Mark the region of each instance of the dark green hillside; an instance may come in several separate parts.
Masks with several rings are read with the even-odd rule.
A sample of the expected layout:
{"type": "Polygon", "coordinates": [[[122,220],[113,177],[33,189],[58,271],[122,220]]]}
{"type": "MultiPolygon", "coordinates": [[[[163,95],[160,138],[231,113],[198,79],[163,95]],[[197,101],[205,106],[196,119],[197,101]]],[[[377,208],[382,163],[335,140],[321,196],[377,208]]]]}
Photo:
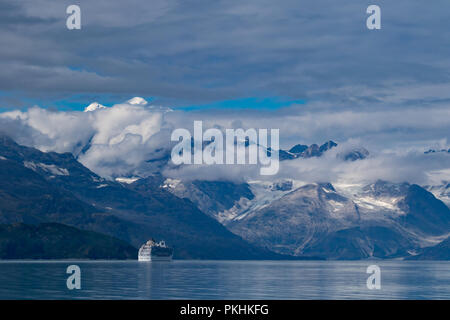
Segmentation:
{"type": "Polygon", "coordinates": [[[20,224],[0,225],[0,259],[137,259],[137,249],[133,247],[125,242],[109,236],[90,231],[85,231],[64,225],[55,223],[45,223],[37,225],[30,225],[19,223],[20,224]]]}
{"type": "Polygon", "coordinates": [[[0,223],[7,224],[19,223],[34,224],[54,222],[72,226],[85,230],[90,230],[118,238],[137,247],[151,238],[162,239],[174,248],[174,258],[183,259],[271,259],[280,257],[267,250],[251,245],[228,230],[217,221],[203,213],[189,200],[179,198],[145,180],[140,183],[140,188],[135,188],[101,178],[78,162],[71,154],[45,153],[33,148],[18,145],[8,137],[0,134],[0,209],[0,223]]]}

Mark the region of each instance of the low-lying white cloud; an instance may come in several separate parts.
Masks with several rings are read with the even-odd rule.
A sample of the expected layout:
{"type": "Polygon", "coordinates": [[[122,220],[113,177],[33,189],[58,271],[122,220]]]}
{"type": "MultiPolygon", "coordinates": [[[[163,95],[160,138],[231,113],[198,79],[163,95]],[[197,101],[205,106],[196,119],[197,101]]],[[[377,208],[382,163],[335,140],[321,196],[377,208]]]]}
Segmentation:
{"type": "Polygon", "coordinates": [[[119,177],[144,176],[158,172],[170,178],[239,181],[261,179],[258,165],[188,165],[177,167],[165,163],[173,145],[170,140],[171,131],[176,128],[185,128],[192,131],[193,120],[202,120],[205,128],[214,127],[223,129],[232,128],[280,129],[280,144],[283,149],[288,149],[296,144],[322,143],[330,139],[338,142],[339,146],[327,152],[320,158],[301,159],[282,161],[278,175],[266,179],[291,178],[307,181],[367,183],[379,179],[397,182],[406,181],[423,184],[440,180],[450,180],[448,176],[450,166],[449,153],[423,154],[429,148],[448,149],[450,109],[444,105],[431,108],[411,107],[406,114],[399,109],[371,109],[366,107],[360,111],[340,109],[336,110],[328,106],[304,105],[272,111],[246,110],[234,110],[178,111],[168,112],[164,108],[153,106],[141,98],[135,98],[126,102],[103,108],[94,108],[89,112],[65,111],[53,111],[38,107],[34,107],[26,111],[11,111],[0,114],[1,130],[21,144],[35,147],[43,151],[70,152],[84,165],[101,176],[110,179],[119,177]],[[345,161],[338,155],[363,146],[371,152],[367,159],[351,162],[345,161]],[[159,158],[164,167],[156,167],[151,164],[159,158]]]}
{"type": "Polygon", "coordinates": [[[70,152],[77,156],[79,161],[92,170],[102,176],[109,178],[124,174],[129,174],[144,161],[151,159],[154,151],[157,147],[151,139],[161,132],[163,123],[162,113],[142,104],[122,103],[109,108],[98,108],[90,112],[56,112],[36,107],[24,112],[20,111],[7,112],[0,115],[0,120],[4,125],[5,131],[20,143],[38,148],[43,151],[70,152]]]}

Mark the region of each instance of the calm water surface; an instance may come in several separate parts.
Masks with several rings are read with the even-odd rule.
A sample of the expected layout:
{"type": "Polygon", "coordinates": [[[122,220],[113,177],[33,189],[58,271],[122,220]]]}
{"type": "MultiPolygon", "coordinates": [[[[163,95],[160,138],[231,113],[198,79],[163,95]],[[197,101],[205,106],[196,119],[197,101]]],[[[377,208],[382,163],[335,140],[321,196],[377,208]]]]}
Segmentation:
{"type": "Polygon", "coordinates": [[[0,261],[0,299],[450,299],[450,262],[382,261],[219,261],[175,261],[168,263],[140,263],[136,261],[37,261],[0,261]],[[81,290],[68,290],[66,286],[66,267],[76,263],[81,269],[81,290]],[[366,286],[366,267],[376,263],[381,269],[381,290],[369,290],[366,286]]]}

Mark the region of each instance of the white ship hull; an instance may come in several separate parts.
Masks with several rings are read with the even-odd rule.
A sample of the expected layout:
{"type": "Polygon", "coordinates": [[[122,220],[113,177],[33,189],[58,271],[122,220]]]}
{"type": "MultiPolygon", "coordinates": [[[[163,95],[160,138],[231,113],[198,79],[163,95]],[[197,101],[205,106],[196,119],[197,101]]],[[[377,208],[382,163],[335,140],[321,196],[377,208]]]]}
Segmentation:
{"type": "Polygon", "coordinates": [[[173,254],[173,249],[166,246],[164,241],[157,243],[154,240],[150,240],[139,248],[138,261],[145,262],[171,261],[173,254]]]}

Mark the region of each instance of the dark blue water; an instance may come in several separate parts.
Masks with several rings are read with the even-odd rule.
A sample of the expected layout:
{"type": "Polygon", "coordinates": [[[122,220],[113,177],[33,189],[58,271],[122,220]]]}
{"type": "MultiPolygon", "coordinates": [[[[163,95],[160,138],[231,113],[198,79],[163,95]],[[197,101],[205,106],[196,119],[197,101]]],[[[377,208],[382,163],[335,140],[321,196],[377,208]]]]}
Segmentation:
{"type": "Polygon", "coordinates": [[[13,262],[0,262],[0,299],[450,299],[450,262],[380,261],[290,261],[175,261],[168,263],[141,263],[133,261],[114,262],[106,261],[13,262]],[[81,290],[68,290],[66,284],[66,267],[76,263],[81,269],[81,290]],[[381,269],[381,290],[369,290],[366,285],[367,278],[366,267],[376,263],[381,269]]]}

